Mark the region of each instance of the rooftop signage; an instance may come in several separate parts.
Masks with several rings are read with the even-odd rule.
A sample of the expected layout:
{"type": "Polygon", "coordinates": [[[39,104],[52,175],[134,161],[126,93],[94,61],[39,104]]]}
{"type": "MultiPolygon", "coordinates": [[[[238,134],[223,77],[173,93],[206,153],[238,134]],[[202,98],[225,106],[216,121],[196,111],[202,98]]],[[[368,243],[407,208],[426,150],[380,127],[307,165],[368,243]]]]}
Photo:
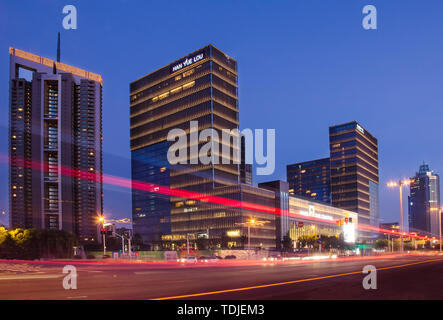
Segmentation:
{"type": "Polygon", "coordinates": [[[201,51],[192,56],[188,58],[186,58],[178,63],[174,64],[170,67],[170,73],[173,73],[178,71],[195,63],[204,59],[205,57],[205,52],[203,51],[201,51]]]}

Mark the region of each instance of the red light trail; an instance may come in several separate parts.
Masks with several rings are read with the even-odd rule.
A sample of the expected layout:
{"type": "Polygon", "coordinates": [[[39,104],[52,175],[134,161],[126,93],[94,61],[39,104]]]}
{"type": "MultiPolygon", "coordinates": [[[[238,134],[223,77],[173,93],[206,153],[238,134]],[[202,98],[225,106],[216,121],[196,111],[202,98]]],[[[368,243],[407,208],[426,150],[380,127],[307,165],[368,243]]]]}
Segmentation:
{"type": "MultiPolygon", "coordinates": [[[[138,190],[189,199],[248,210],[279,215],[285,215],[289,217],[336,225],[335,221],[291,213],[287,210],[236,200],[180,189],[175,189],[160,185],[133,180],[127,178],[119,177],[108,174],[98,174],[93,172],[75,169],[59,166],[61,175],[85,180],[93,182],[101,182],[105,184],[117,186],[125,188],[138,190]]],[[[16,166],[21,166],[40,171],[48,172],[48,167],[46,163],[35,161],[25,161],[19,158],[15,158],[14,161],[7,156],[0,154],[0,162],[6,163],[10,164],[14,162],[16,166]]],[[[363,231],[401,236],[400,232],[367,225],[358,224],[356,228],[363,231]]],[[[404,233],[403,236],[427,241],[430,237],[404,233]]]]}

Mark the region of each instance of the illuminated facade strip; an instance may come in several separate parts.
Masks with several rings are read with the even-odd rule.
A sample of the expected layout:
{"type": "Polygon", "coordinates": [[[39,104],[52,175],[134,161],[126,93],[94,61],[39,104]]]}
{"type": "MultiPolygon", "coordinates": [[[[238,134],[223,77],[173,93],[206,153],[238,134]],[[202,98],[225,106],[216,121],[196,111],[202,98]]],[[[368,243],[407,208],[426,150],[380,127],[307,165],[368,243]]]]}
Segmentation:
{"type": "Polygon", "coordinates": [[[65,72],[69,73],[91,80],[96,81],[103,85],[103,83],[101,75],[90,72],[76,67],[64,64],[65,63],[56,62],[54,60],[36,55],[16,48],[10,47],[9,50],[9,54],[21,58],[40,64],[47,66],[52,68],[55,63],[57,70],[65,71],[65,72]]]}

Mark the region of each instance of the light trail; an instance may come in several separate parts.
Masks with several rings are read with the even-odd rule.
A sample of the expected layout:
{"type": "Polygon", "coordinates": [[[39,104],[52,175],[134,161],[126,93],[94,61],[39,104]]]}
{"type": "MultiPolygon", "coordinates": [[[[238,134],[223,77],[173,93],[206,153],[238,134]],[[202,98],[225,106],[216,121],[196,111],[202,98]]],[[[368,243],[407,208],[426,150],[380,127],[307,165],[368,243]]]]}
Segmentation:
{"type": "MultiPolygon", "coordinates": [[[[294,218],[336,225],[336,222],[327,219],[323,219],[316,217],[308,217],[304,215],[291,213],[287,210],[236,200],[180,189],[176,189],[156,184],[133,180],[108,174],[100,174],[93,171],[86,171],[59,166],[61,175],[74,178],[121,187],[125,188],[138,190],[199,201],[248,210],[279,215],[285,215],[294,218]]],[[[21,166],[40,171],[48,172],[48,164],[37,161],[25,161],[21,158],[11,159],[3,154],[0,154],[0,162],[6,163],[10,165],[14,162],[16,166],[21,166]]],[[[358,224],[356,228],[363,231],[400,236],[400,232],[367,225],[358,224]]],[[[403,236],[423,240],[430,240],[429,237],[412,234],[403,233],[403,236]]]]}

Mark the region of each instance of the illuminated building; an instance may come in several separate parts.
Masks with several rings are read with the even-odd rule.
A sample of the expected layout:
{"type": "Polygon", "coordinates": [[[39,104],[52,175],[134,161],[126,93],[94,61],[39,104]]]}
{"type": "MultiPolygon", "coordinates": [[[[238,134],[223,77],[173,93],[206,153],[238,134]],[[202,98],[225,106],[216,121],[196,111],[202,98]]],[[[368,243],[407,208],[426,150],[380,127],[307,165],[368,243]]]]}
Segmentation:
{"type": "Polygon", "coordinates": [[[330,158],[320,159],[288,165],[287,166],[287,180],[289,184],[289,193],[292,195],[300,195],[315,200],[322,201],[329,204],[331,203],[330,176],[330,158]]]}
{"type": "Polygon", "coordinates": [[[378,140],[373,136],[358,123],[354,121],[345,124],[330,126],[329,131],[330,157],[321,159],[293,164],[287,166],[287,177],[289,184],[289,194],[297,195],[331,204],[335,207],[359,213],[359,223],[378,227],[379,211],[379,199],[378,150],[378,140]]]}
{"type": "Polygon", "coordinates": [[[81,241],[92,241],[97,238],[97,215],[103,214],[102,181],[102,76],[59,62],[46,58],[14,48],[10,48],[10,96],[9,153],[11,161],[9,170],[10,190],[10,227],[15,228],[43,228],[65,230],[75,233],[81,241]],[[65,170],[72,174],[61,174],[65,170]]]}
{"type": "Polygon", "coordinates": [[[276,248],[281,250],[281,244],[284,238],[284,236],[288,235],[290,223],[289,214],[289,185],[287,181],[275,180],[277,181],[264,182],[258,184],[259,188],[271,190],[274,192],[274,202],[273,207],[280,212],[276,214],[275,221],[275,226],[276,248]]]}
{"type": "Polygon", "coordinates": [[[379,199],[378,148],[378,144],[377,139],[373,136],[358,123],[354,121],[347,123],[329,127],[330,157],[330,165],[331,185],[332,205],[340,208],[358,213],[360,223],[369,225],[378,226],[379,210],[379,199]]]}
{"type": "Polygon", "coordinates": [[[393,222],[389,223],[380,223],[380,228],[383,229],[396,232],[399,232],[400,227],[398,222],[393,222]]]}
{"type": "MultiPolygon", "coordinates": [[[[186,133],[187,142],[191,140],[193,134],[199,135],[203,129],[214,129],[222,138],[221,129],[238,129],[237,62],[214,46],[208,45],[157,70],[135,81],[130,84],[130,140],[132,167],[132,179],[136,181],[149,182],[176,189],[180,189],[209,194],[213,189],[236,185],[242,182],[249,182],[248,168],[242,167],[243,176],[241,180],[239,164],[213,164],[202,164],[192,151],[194,146],[189,142],[186,163],[170,165],[167,158],[167,153],[171,144],[166,138],[171,129],[183,129],[186,133]],[[198,121],[198,129],[191,134],[190,121],[198,121]]],[[[178,237],[203,233],[212,228],[214,237],[222,234],[227,227],[217,227],[216,224],[224,219],[207,219],[212,209],[188,199],[149,192],[134,190],[132,194],[134,232],[140,234],[145,242],[154,246],[159,245],[162,235],[171,235],[178,237]]],[[[198,141],[197,151],[207,142],[198,141]]],[[[229,148],[233,152],[234,144],[230,142],[229,148]]]]}
{"type": "Polygon", "coordinates": [[[440,205],[440,191],[439,176],[430,170],[428,164],[424,164],[419,167],[419,172],[416,173],[415,177],[411,178],[410,191],[410,195],[408,199],[408,213],[409,227],[410,231],[414,231],[426,233],[432,233],[434,236],[439,234],[439,217],[438,217],[440,205]]]}
{"type": "Polygon", "coordinates": [[[345,242],[350,243],[354,243],[358,236],[357,227],[359,223],[359,217],[358,213],[332,206],[319,201],[311,200],[298,196],[289,196],[289,210],[290,220],[288,232],[291,239],[295,241],[301,236],[319,235],[336,236],[342,235],[345,242]]]}

